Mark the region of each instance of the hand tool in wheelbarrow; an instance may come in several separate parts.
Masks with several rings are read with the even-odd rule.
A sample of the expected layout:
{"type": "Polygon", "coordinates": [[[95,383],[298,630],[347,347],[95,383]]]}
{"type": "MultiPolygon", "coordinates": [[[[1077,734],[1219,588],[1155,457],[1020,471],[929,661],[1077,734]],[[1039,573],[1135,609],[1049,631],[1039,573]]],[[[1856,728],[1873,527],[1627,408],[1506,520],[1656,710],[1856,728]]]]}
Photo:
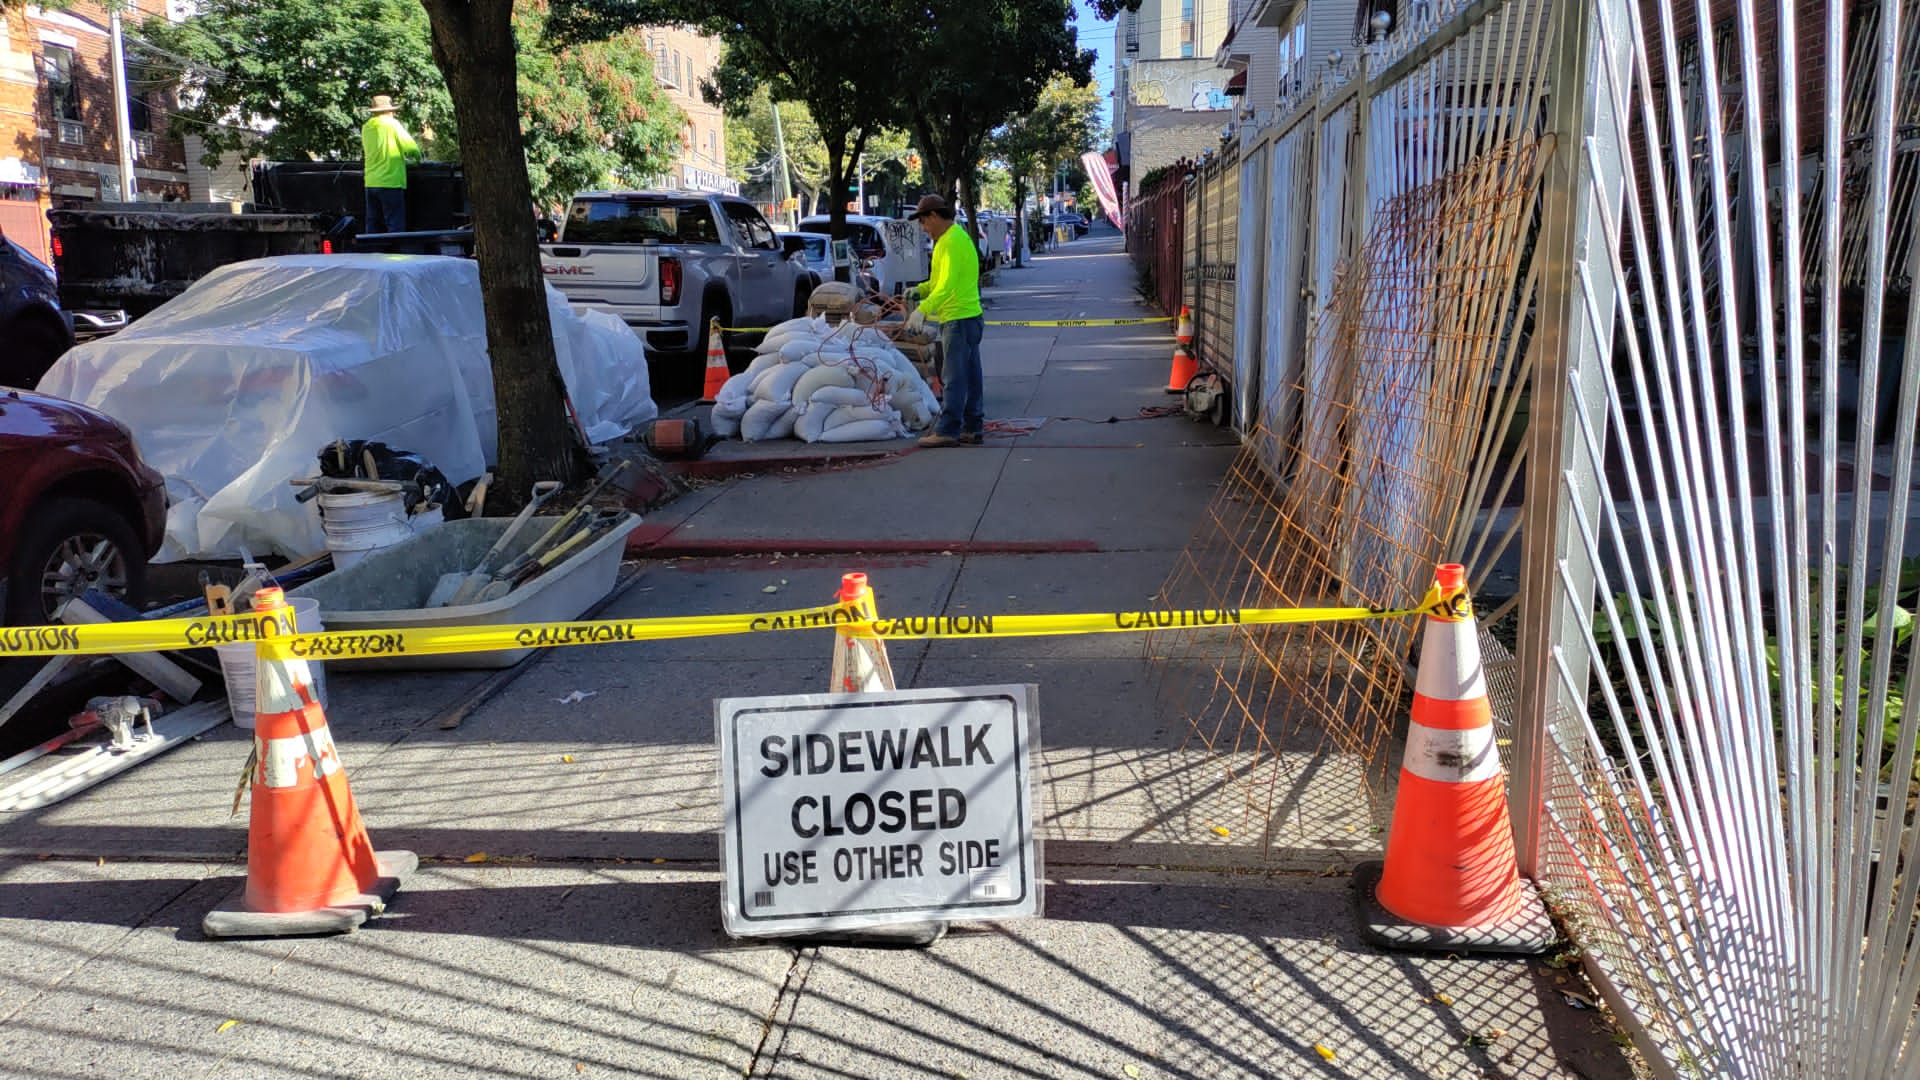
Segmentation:
{"type": "Polygon", "coordinates": [[[515,569],[515,564],[534,559],[544,552],[549,545],[565,538],[572,528],[576,527],[580,519],[592,513],[592,501],[607,484],[617,477],[631,462],[627,459],[621,459],[608,468],[585,493],[576,505],[554,522],[552,526],[522,552],[521,556],[508,565],[507,571],[496,573],[495,577],[509,576],[508,571],[515,569]]]}
{"type": "Polygon", "coordinates": [[[627,516],[623,510],[604,510],[589,519],[584,519],[567,535],[536,558],[524,559],[502,571],[477,598],[480,603],[501,598],[569,558],[612,528],[627,516]]]}
{"type": "Polygon", "coordinates": [[[473,602],[492,579],[497,560],[539,508],[561,490],[562,485],[557,481],[538,481],[533,486],[529,502],[504,530],[499,538],[470,571],[455,571],[442,575],[426,602],[425,607],[457,606],[473,602]]]}

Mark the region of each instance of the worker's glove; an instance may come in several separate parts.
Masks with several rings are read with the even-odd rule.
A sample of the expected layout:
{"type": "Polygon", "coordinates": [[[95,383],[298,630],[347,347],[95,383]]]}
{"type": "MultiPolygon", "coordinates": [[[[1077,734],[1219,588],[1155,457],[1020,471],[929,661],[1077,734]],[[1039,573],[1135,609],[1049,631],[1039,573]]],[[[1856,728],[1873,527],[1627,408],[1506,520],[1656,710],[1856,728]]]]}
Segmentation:
{"type": "Polygon", "coordinates": [[[923,329],[927,320],[924,309],[916,309],[908,315],[905,321],[905,328],[908,332],[917,333],[923,329]]]}

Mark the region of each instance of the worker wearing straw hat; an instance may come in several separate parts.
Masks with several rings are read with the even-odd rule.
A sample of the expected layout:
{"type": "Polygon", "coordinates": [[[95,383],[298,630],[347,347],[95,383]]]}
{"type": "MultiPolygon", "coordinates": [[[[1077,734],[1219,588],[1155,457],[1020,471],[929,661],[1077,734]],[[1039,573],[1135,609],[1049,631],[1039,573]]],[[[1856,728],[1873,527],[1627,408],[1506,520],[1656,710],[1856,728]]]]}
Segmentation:
{"type": "Polygon", "coordinates": [[[372,101],[371,115],[361,130],[364,158],[363,177],[366,213],[362,233],[406,232],[406,208],[407,164],[420,160],[421,152],[416,142],[394,115],[397,109],[389,95],[376,95],[372,101]]]}

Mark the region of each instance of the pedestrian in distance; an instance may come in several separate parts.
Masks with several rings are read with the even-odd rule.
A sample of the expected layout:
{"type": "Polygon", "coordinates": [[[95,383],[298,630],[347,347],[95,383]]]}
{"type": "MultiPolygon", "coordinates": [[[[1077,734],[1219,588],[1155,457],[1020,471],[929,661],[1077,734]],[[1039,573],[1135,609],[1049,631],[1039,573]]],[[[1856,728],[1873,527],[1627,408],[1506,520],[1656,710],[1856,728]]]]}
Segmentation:
{"type": "Polygon", "coordinates": [[[365,217],[363,234],[406,232],[407,165],[421,159],[421,149],[394,114],[397,110],[390,95],[376,95],[372,100],[371,115],[362,128],[363,159],[363,182],[365,193],[365,217]]]}
{"type": "Polygon", "coordinates": [[[938,195],[924,197],[908,220],[917,221],[933,243],[930,278],[914,290],[920,303],[908,320],[908,327],[916,330],[929,319],[940,323],[944,358],[943,383],[943,407],[933,432],[920,439],[920,446],[931,448],[981,444],[984,430],[984,392],[980,346],[985,325],[979,290],[980,273],[978,248],[964,230],[955,227],[956,210],[938,195]]]}

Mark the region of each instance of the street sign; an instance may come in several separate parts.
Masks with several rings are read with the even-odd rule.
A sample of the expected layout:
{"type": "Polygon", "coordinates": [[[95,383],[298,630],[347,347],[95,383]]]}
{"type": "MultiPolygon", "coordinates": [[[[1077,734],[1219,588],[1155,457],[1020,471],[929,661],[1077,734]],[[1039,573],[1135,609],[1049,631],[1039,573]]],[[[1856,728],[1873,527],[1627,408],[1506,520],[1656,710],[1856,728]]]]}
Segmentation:
{"type": "Polygon", "coordinates": [[[724,808],[723,853],[726,881],[722,906],[725,929],[734,936],[764,936],[937,920],[987,920],[1039,915],[1042,898],[1032,828],[1031,758],[1037,741],[1034,686],[1004,686],[728,699],[716,701],[724,808]]]}

